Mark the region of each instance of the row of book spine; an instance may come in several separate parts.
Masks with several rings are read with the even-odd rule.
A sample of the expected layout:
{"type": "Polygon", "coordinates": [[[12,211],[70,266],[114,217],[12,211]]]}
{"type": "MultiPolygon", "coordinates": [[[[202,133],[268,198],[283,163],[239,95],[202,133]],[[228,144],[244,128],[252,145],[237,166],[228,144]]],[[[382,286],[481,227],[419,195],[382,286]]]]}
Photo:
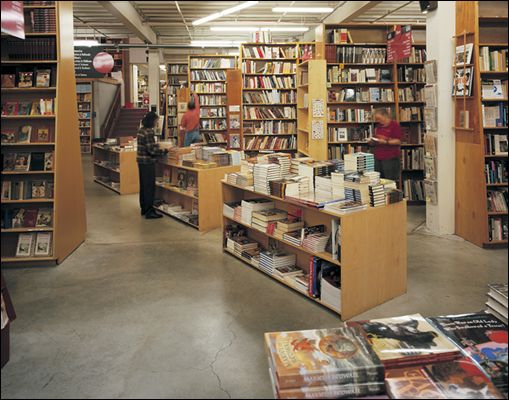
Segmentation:
{"type": "Polygon", "coordinates": [[[266,136],[264,137],[253,137],[245,140],[244,147],[245,150],[294,150],[296,147],[296,139],[294,136],[290,137],[274,137],[266,136]]]}
{"type": "Polygon", "coordinates": [[[425,185],[423,180],[419,179],[404,179],[403,182],[403,189],[405,197],[406,198],[411,201],[426,201],[425,190],[425,185]]]}
{"type": "Polygon", "coordinates": [[[247,104],[263,104],[268,105],[275,104],[279,104],[296,103],[297,100],[296,95],[296,91],[283,91],[274,90],[270,91],[250,92],[243,93],[243,102],[247,104]]]}
{"type": "Polygon", "coordinates": [[[508,177],[507,160],[492,160],[485,162],[485,169],[484,167],[485,173],[486,183],[491,184],[498,184],[503,183],[508,184],[508,177]]]}
{"type": "Polygon", "coordinates": [[[420,147],[419,148],[405,149],[401,149],[401,163],[402,169],[407,170],[424,170],[424,148],[420,147]]]}
{"type": "Polygon", "coordinates": [[[296,73],[296,64],[291,62],[275,62],[253,61],[244,61],[242,64],[242,73],[257,74],[263,74],[286,73],[296,73]]]}
{"type": "Polygon", "coordinates": [[[10,61],[45,60],[56,60],[56,40],[54,37],[46,38],[26,38],[22,40],[10,37],[2,41],[2,48],[5,44],[8,56],[10,61]]]}
{"type": "Polygon", "coordinates": [[[341,46],[341,47],[326,45],[326,53],[325,57],[328,63],[351,63],[374,64],[381,64],[386,63],[386,58],[387,52],[386,48],[378,47],[371,47],[341,46]]]}
{"type": "Polygon", "coordinates": [[[226,75],[225,71],[221,71],[221,70],[218,71],[214,70],[210,71],[202,70],[204,71],[198,70],[194,70],[192,71],[191,72],[191,79],[194,80],[205,80],[203,81],[209,80],[211,81],[226,80],[226,75]]]}
{"type": "Polygon", "coordinates": [[[507,72],[508,68],[508,53],[507,49],[496,50],[492,50],[488,47],[480,47],[480,58],[479,56],[480,67],[482,71],[494,71],[507,72]]]}
{"type": "Polygon", "coordinates": [[[243,46],[243,58],[257,58],[261,59],[274,58],[288,58],[288,59],[297,57],[297,51],[296,46],[285,46],[281,47],[271,46],[257,46],[249,47],[243,46]]]}
{"type": "Polygon", "coordinates": [[[244,77],[244,88],[247,89],[259,88],[264,89],[291,89],[295,88],[295,77],[291,76],[260,76],[256,77],[244,77]]]}
{"type": "Polygon", "coordinates": [[[253,121],[251,122],[245,122],[243,126],[244,128],[244,134],[263,135],[292,134],[296,133],[296,122],[280,121],[253,121]]]}
{"type": "Polygon", "coordinates": [[[329,66],[327,73],[327,82],[332,83],[354,82],[358,83],[373,82],[373,83],[380,82],[392,82],[392,70],[389,68],[363,68],[359,69],[347,68],[339,68],[339,66],[329,66]]]}
{"type": "Polygon", "coordinates": [[[25,14],[25,26],[26,32],[43,33],[56,33],[56,9],[33,9],[26,13],[25,14]]]}
{"type": "Polygon", "coordinates": [[[260,108],[254,107],[243,107],[244,117],[246,119],[266,119],[283,118],[294,119],[296,116],[296,111],[295,107],[273,108],[273,109],[265,107],[260,108]]]}

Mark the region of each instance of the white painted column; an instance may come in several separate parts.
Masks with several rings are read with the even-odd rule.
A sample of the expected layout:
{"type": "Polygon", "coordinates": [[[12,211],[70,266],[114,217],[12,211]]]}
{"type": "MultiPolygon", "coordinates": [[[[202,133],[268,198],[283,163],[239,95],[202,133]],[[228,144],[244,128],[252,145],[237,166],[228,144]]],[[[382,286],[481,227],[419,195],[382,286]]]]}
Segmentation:
{"type": "Polygon", "coordinates": [[[437,135],[437,185],[438,201],[437,205],[427,204],[427,213],[426,220],[428,231],[440,235],[453,234],[455,230],[455,133],[453,129],[454,123],[454,105],[451,93],[453,74],[452,66],[455,50],[455,43],[453,38],[455,34],[456,6],[455,1],[440,1],[438,5],[438,9],[427,14],[426,39],[427,60],[437,60],[437,88],[438,92],[437,105],[438,130],[437,135]]]}
{"type": "Polygon", "coordinates": [[[153,106],[157,106],[157,112],[159,115],[159,99],[160,63],[159,50],[150,50],[148,58],[148,86],[150,105],[150,110],[153,106]]]}

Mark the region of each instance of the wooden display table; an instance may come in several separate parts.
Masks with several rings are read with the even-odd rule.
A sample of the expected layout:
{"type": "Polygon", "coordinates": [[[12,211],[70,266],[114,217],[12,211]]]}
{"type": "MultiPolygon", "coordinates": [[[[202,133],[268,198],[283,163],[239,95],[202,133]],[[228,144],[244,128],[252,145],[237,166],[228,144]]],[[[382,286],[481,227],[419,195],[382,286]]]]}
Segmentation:
{"type": "MultiPolygon", "coordinates": [[[[222,221],[221,181],[226,174],[232,173],[240,171],[240,166],[230,166],[211,168],[195,168],[174,164],[162,163],[158,163],[157,176],[162,177],[166,174],[171,184],[156,183],[156,198],[162,199],[169,204],[177,204],[186,210],[193,210],[193,207],[198,213],[198,225],[182,220],[202,232],[206,232],[221,227],[222,221]],[[180,172],[193,179],[198,190],[195,196],[191,191],[180,189],[175,186],[178,182],[180,172]]],[[[170,216],[175,217],[175,215],[171,215],[160,209],[159,210],[170,216]]]]}
{"type": "Polygon", "coordinates": [[[120,150],[108,148],[104,148],[100,145],[94,145],[93,159],[94,165],[94,181],[99,184],[121,195],[139,193],[139,177],[138,168],[136,160],[136,151],[132,150],[120,150]],[[97,179],[101,177],[105,179],[97,179]]]}
{"type": "MultiPolygon", "coordinates": [[[[406,201],[340,216],[290,200],[262,194],[222,181],[222,202],[233,202],[258,198],[267,198],[275,202],[275,207],[282,210],[288,210],[289,206],[302,208],[302,218],[306,226],[324,224],[330,234],[331,220],[338,219],[341,227],[341,255],[339,260],[334,260],[329,252],[314,253],[307,249],[276,238],[239,221],[223,216],[223,232],[226,224],[237,224],[248,228],[248,236],[268,249],[269,238],[278,242],[278,247],[297,256],[297,266],[308,272],[310,257],[315,256],[337,265],[341,270],[341,319],[347,320],[406,292],[407,272],[407,206],[406,201]]],[[[274,279],[296,290],[289,281],[270,274],[274,279]]],[[[223,250],[247,263],[245,259],[239,257],[228,250],[223,243],[223,250]]],[[[319,299],[305,296],[337,312],[319,299]]]]}

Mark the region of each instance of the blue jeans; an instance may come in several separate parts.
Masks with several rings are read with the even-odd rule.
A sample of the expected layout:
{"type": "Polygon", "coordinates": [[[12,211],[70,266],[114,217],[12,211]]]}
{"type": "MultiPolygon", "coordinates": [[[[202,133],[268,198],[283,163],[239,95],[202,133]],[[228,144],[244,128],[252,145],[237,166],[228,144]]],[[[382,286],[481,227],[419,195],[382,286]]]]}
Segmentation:
{"type": "Polygon", "coordinates": [[[188,132],[186,132],[185,137],[184,143],[184,147],[188,147],[193,143],[201,142],[201,136],[199,132],[199,129],[195,129],[195,130],[188,132]]]}

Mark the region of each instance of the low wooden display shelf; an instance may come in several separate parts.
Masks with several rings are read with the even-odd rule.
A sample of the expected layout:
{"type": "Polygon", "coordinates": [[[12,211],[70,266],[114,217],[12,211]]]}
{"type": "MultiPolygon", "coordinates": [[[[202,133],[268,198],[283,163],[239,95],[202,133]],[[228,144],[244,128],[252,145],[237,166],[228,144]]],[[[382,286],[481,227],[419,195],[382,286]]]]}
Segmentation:
{"type": "MultiPolygon", "coordinates": [[[[278,241],[278,247],[297,256],[297,265],[305,271],[309,271],[309,260],[311,256],[316,256],[337,265],[341,270],[341,319],[347,320],[406,292],[407,272],[407,237],[406,233],[407,205],[405,201],[382,207],[372,208],[342,216],[337,216],[331,213],[293,201],[259,193],[222,181],[222,203],[261,198],[267,198],[273,200],[277,209],[288,210],[289,206],[302,208],[305,225],[325,224],[330,234],[331,219],[339,219],[341,227],[341,260],[333,260],[331,253],[313,253],[309,250],[276,238],[241,222],[223,216],[223,232],[226,225],[233,223],[248,227],[248,236],[268,249],[269,238],[278,241]]],[[[278,277],[270,276],[280,282],[296,290],[289,282],[278,277]]],[[[223,242],[223,250],[231,254],[250,265],[247,261],[235,255],[226,249],[223,242]]],[[[327,307],[321,300],[305,296],[327,307]]]]}
{"type": "Polygon", "coordinates": [[[112,186],[98,179],[94,179],[95,182],[121,195],[139,193],[139,176],[136,158],[136,151],[130,150],[126,151],[122,151],[105,148],[99,145],[94,145],[93,159],[94,165],[94,177],[105,176],[113,181],[120,183],[118,188],[112,186]],[[114,159],[119,167],[115,168],[108,166],[100,165],[99,161],[113,161],[114,159]]]}

